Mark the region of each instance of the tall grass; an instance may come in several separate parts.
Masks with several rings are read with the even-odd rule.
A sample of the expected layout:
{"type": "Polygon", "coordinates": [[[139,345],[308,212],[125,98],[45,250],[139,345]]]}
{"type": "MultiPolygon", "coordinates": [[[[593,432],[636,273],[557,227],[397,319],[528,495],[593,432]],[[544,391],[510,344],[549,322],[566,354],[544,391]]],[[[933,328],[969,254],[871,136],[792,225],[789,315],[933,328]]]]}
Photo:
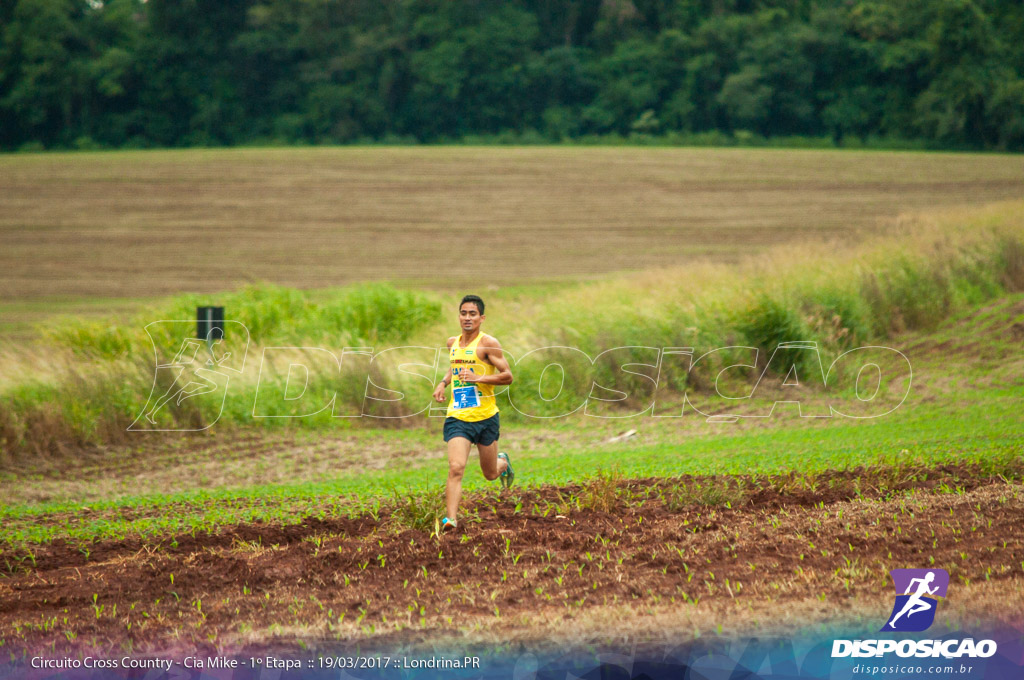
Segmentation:
{"type": "MultiPolygon", "coordinates": [[[[593,384],[626,392],[649,385],[659,347],[692,347],[696,357],[721,346],[757,347],[760,365],[748,377],[754,378],[783,342],[816,341],[826,361],[849,348],[881,341],[905,330],[929,329],[962,309],[1024,287],[1024,204],[1000,204],[979,212],[907,218],[892,226],[890,233],[853,247],[824,244],[780,248],[733,266],[700,262],[571,287],[519,302],[515,320],[498,327],[505,347],[516,360],[516,383],[500,402],[512,420],[524,417],[515,409],[543,417],[575,411],[591,396],[614,399],[593,384]],[[564,366],[564,373],[544,369],[553,358],[564,366]],[[555,346],[564,348],[528,356],[530,350],[555,346]],[[623,363],[638,364],[635,374],[622,371],[623,363]]],[[[160,356],[170,355],[181,340],[169,331],[144,332],[147,323],[161,319],[192,319],[197,304],[224,303],[230,319],[244,323],[251,335],[245,370],[234,376],[228,394],[215,393],[170,403],[157,416],[161,429],[197,429],[219,417],[224,425],[253,426],[254,408],[260,409],[256,386],[284,396],[291,363],[304,363],[303,350],[275,354],[264,364],[263,349],[276,346],[321,347],[339,352],[343,347],[372,346],[379,350],[445,334],[439,297],[378,284],[312,293],[265,284],[211,298],[185,294],[126,322],[71,322],[48,331],[44,359],[5,359],[0,392],[0,443],[7,463],[21,456],[57,455],[69,448],[121,441],[151,392],[162,394],[175,383],[173,376],[160,375],[153,387],[153,341],[160,356]]],[[[333,407],[306,418],[262,417],[256,424],[266,427],[352,427],[352,421],[331,413],[360,414],[367,389],[367,371],[346,359],[341,372],[313,373],[303,402],[270,401],[262,416],[294,416],[334,398],[333,407]]],[[[377,425],[404,425],[416,419],[398,418],[428,405],[432,377],[421,365],[418,377],[398,370],[400,362],[430,363],[430,350],[373,362],[369,375],[374,414],[393,419],[361,419],[377,425]],[[410,395],[406,402],[388,402],[386,389],[410,395]]],[[[716,367],[680,374],[671,385],[677,392],[706,390],[714,383],[716,367]]],[[[230,337],[224,345],[239,356],[246,351],[242,338],[230,337]]],[[[803,360],[803,354],[783,348],[783,366],[803,360]]],[[[613,411],[637,406],[628,400],[607,405],[613,411]]]]}
{"type": "MultiPolygon", "coordinates": [[[[156,415],[154,429],[200,430],[216,421],[225,424],[252,424],[262,345],[338,348],[401,342],[409,335],[439,319],[441,307],[436,296],[416,291],[403,291],[380,283],[312,293],[270,285],[253,286],[215,296],[182,295],[127,320],[84,321],[69,320],[43,330],[43,341],[33,349],[5,357],[0,398],[0,462],[14,465],[21,456],[58,456],[70,449],[124,441],[127,429],[141,413],[151,392],[155,398],[188,384],[188,373],[175,378],[174,371],[156,371],[154,384],[154,352],[162,361],[174,356],[183,339],[175,332],[194,333],[195,306],[216,302],[225,306],[228,320],[242,322],[249,331],[248,339],[230,326],[220,352],[230,351],[239,359],[248,351],[244,373],[233,377],[231,389],[168,402],[156,415]],[[183,321],[177,324],[150,324],[162,320],[183,321]]],[[[311,374],[310,393],[330,394],[337,390],[341,399],[361,405],[366,378],[348,371],[339,376],[311,374]]],[[[313,421],[302,419],[302,426],[348,426],[348,421],[332,419],[330,409],[313,421]]],[[[287,372],[264,378],[264,386],[284,393],[287,372]]],[[[257,421],[264,426],[288,426],[297,420],[271,417],[257,421]]],[[[270,410],[262,415],[289,416],[295,413],[270,410]]]]}
{"type": "MultiPolygon", "coordinates": [[[[908,217],[895,224],[889,235],[873,238],[854,248],[823,244],[781,248],[733,266],[703,264],[649,272],[584,286],[549,301],[537,312],[526,341],[534,346],[563,345],[578,348],[593,358],[612,347],[693,347],[695,358],[715,348],[742,345],[758,348],[760,369],[783,342],[816,341],[826,362],[848,349],[885,340],[905,330],[929,330],[953,314],[1006,293],[1024,289],[1024,203],[997,204],[979,212],[908,217]]],[[[626,383],[612,374],[619,364],[597,362],[591,371],[596,381],[626,383]]],[[[686,376],[685,388],[706,389],[714,377],[698,369],[686,376]]],[[[799,364],[805,354],[784,348],[781,365],[799,364]]],[[[576,360],[577,370],[586,371],[585,362],[576,360]]]]}
{"type": "MultiPolygon", "coordinates": [[[[302,344],[312,341],[327,341],[333,346],[359,346],[384,341],[400,341],[423,326],[437,321],[441,312],[441,303],[435,296],[416,291],[402,291],[382,282],[313,293],[269,284],[251,285],[237,291],[211,295],[188,294],[176,297],[164,304],[152,307],[127,321],[67,321],[42,330],[43,337],[52,344],[68,348],[86,357],[114,358],[146,352],[150,347],[144,328],[150,323],[161,320],[193,320],[197,307],[216,303],[225,307],[228,319],[245,325],[254,344],[263,345],[302,344]]],[[[172,345],[178,338],[163,338],[172,345]]]]}
{"type": "Polygon", "coordinates": [[[125,442],[128,427],[145,402],[149,386],[141,381],[141,372],[128,370],[123,365],[107,364],[92,366],[87,370],[69,363],[51,368],[47,380],[29,379],[4,389],[0,403],[0,463],[16,465],[19,456],[29,455],[36,459],[57,461],[63,455],[85,446],[125,442]]]}

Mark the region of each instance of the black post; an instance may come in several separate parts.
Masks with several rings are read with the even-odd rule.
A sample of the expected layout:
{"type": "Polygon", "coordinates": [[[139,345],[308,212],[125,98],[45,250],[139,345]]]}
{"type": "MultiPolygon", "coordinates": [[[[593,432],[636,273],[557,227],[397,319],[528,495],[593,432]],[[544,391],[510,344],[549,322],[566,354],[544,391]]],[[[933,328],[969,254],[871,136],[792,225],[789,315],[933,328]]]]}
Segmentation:
{"type": "Polygon", "coordinates": [[[224,306],[201,306],[197,308],[197,338],[205,341],[222,340],[224,337],[224,306]]]}

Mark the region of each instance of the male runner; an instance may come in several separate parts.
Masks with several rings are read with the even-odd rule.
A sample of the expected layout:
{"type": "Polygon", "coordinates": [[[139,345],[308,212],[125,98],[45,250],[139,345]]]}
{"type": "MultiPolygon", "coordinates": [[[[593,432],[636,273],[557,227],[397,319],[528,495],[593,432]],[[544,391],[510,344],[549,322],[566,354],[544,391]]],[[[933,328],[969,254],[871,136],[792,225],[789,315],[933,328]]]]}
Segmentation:
{"type": "Polygon", "coordinates": [[[485,306],[483,300],[475,295],[466,295],[459,304],[460,335],[448,339],[450,367],[445,377],[436,387],[433,396],[438,403],[443,402],[448,384],[453,384],[444,427],[444,439],[448,446],[449,472],[446,489],[446,515],[442,521],[442,530],[454,530],[457,525],[457,510],[462,490],[462,481],[471,446],[476,443],[483,476],[490,481],[500,477],[504,488],[510,487],[515,477],[507,453],[498,453],[499,417],[494,392],[494,385],[511,385],[513,377],[498,340],[481,332],[485,306]]]}

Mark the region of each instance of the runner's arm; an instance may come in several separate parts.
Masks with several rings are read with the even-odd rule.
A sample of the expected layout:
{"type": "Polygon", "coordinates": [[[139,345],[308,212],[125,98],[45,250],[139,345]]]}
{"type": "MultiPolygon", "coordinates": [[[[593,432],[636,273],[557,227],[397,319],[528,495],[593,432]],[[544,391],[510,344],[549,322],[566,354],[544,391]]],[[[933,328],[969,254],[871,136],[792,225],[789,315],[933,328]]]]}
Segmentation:
{"type": "MultiPolygon", "coordinates": [[[[446,390],[448,384],[450,384],[453,378],[450,366],[441,382],[436,387],[433,396],[436,401],[443,402],[446,390]]],[[[447,345],[450,350],[455,337],[449,338],[447,345]]]]}
{"type": "MultiPolygon", "coordinates": [[[[439,386],[443,388],[452,382],[453,378],[452,371],[449,364],[449,368],[445,376],[442,380],[439,386]]],[[[447,343],[447,348],[450,350],[456,339],[454,336],[448,338],[447,343]]]]}
{"type": "Polygon", "coordinates": [[[450,367],[444,379],[436,386],[432,397],[439,403],[443,402],[447,391],[447,386],[451,381],[452,377],[450,367]]]}
{"type": "Polygon", "coordinates": [[[492,375],[479,375],[472,373],[464,373],[461,379],[471,382],[498,385],[509,385],[513,383],[513,377],[508,363],[504,356],[499,342],[494,338],[489,336],[479,346],[486,351],[486,356],[481,357],[496,368],[499,372],[492,375]]]}

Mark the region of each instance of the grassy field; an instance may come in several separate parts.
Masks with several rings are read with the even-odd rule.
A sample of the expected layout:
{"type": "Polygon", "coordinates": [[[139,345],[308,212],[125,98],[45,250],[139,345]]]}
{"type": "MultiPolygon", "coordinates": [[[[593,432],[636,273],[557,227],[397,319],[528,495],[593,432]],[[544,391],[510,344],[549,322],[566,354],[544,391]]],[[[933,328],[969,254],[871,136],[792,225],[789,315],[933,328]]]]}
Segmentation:
{"type": "MultiPolygon", "coordinates": [[[[691,410],[680,418],[603,419],[580,415],[552,421],[523,420],[510,429],[507,446],[528,468],[519,481],[527,487],[581,483],[605,472],[628,478],[716,475],[785,475],[794,471],[814,475],[829,471],[876,467],[927,468],[945,464],[977,465],[987,475],[1017,476],[1024,444],[1019,390],[1024,381],[1024,359],[1019,350],[1024,324],[1024,295],[1016,294],[954,317],[933,330],[899,335],[890,343],[909,354],[915,369],[915,383],[905,403],[887,416],[868,420],[801,418],[783,406],[770,418],[746,418],[734,423],[712,423],[691,410]],[[639,433],[624,442],[612,441],[617,434],[634,427],[639,433]]],[[[56,465],[45,458],[3,475],[0,488],[9,503],[0,512],[0,539],[15,545],[60,539],[85,541],[166,536],[196,530],[216,531],[239,521],[299,522],[303,517],[354,516],[392,503],[394,494],[421,496],[441,487],[446,474],[438,418],[406,430],[366,429],[336,433],[311,431],[267,432],[230,428],[197,438],[165,442],[137,449],[113,448],[105,455],[88,454],[56,465]],[[180,491],[181,479],[197,480],[195,487],[180,491]]],[[[467,490],[484,491],[491,485],[472,473],[466,479],[467,490]]],[[[829,401],[824,395],[810,393],[804,405],[809,407],[829,401]]]]}
{"type": "MultiPolygon", "coordinates": [[[[976,465],[983,474],[1017,479],[1024,470],[1024,435],[1021,431],[1019,389],[971,391],[869,423],[833,423],[811,427],[788,423],[741,434],[722,432],[691,435],[685,441],[660,427],[646,433],[641,444],[582,446],[577,442],[540,448],[509,447],[523,462],[522,487],[586,483],[596,475],[612,472],[622,478],[669,478],[687,475],[785,475],[797,470],[812,477],[826,471],[878,467],[926,469],[945,464],[976,465]]],[[[28,489],[7,489],[8,499],[39,495],[45,487],[59,500],[42,503],[14,504],[2,508],[0,539],[17,546],[60,538],[80,542],[136,537],[154,540],[199,530],[214,533],[235,523],[257,521],[296,523],[307,517],[356,516],[410,494],[428,496],[432,514],[442,511],[434,491],[444,486],[446,468],[436,432],[428,441],[419,442],[411,456],[395,457],[387,470],[374,470],[352,466],[343,473],[310,475],[321,466],[273,466],[265,460],[252,465],[252,450],[239,450],[249,472],[276,478],[275,483],[259,484],[205,484],[183,491],[171,491],[183,477],[183,469],[201,467],[187,458],[156,474],[131,473],[99,479],[90,475],[75,484],[43,483],[28,489]]],[[[464,488],[477,492],[493,487],[471,470],[464,488]]],[[[515,434],[529,441],[551,434],[531,428],[515,434]]],[[[586,422],[572,424],[585,442],[593,437],[586,422]]],[[[219,461],[207,461],[210,475],[219,461]]],[[[221,483],[232,473],[219,470],[221,483]]],[[[237,477],[244,471],[229,464],[237,477]]]]}
{"type": "MultiPolygon", "coordinates": [[[[1019,201],[975,207],[975,203],[1020,195],[1022,167],[1017,157],[813,152],[570,149],[350,149],[0,157],[0,182],[18,190],[0,196],[8,305],[22,325],[51,312],[48,296],[63,295],[60,311],[87,313],[117,295],[120,314],[52,323],[41,339],[8,342],[0,358],[0,652],[16,660],[41,649],[169,654],[197,648],[227,652],[307,649],[329,644],[430,645],[440,639],[493,643],[498,622],[504,643],[551,644],[603,635],[797,630],[809,624],[875,631],[891,603],[888,569],[932,565],[946,569],[959,590],[941,625],[1003,624],[1020,627],[1024,572],[1024,430],[1020,406],[1024,372],[1024,211],[1019,201]],[[715,392],[717,364],[694,371],[672,384],[669,403],[689,410],[680,418],[527,417],[504,405],[502,438],[518,468],[517,487],[500,494],[469,465],[460,535],[434,534],[446,466],[438,418],[415,417],[384,428],[379,421],[314,418],[254,425],[250,415],[265,346],[435,346],[451,331],[450,301],[475,260],[432,277],[451,242],[472,224],[509,257],[480,265],[493,277],[487,326],[515,356],[551,343],[574,346],[594,357],[608,348],[749,345],[760,358],[725,387],[751,386],[780,342],[797,338],[817,341],[825,364],[849,348],[878,342],[903,352],[914,375],[880,381],[883,403],[898,408],[878,419],[801,418],[785,403],[770,418],[706,419],[707,414],[759,415],[792,392],[771,370],[749,404],[703,408],[715,392]],[[234,318],[250,326],[252,355],[216,427],[197,434],[125,433],[150,394],[153,347],[141,328],[152,319],[187,318],[202,297],[181,292],[231,288],[242,280],[209,256],[219,247],[267,278],[301,287],[397,277],[400,288],[361,284],[308,291],[265,285],[220,294],[234,318]],[[267,247],[274,225],[293,225],[294,244],[267,247]],[[27,253],[51,257],[51,276],[29,271],[27,253]],[[202,287],[176,282],[178,268],[210,274],[202,287]],[[383,246],[372,240],[389,223],[383,246]]],[[[799,400],[811,412],[857,398],[850,382],[830,390],[805,381],[799,400]]],[[[163,424],[185,425],[218,414],[219,400],[197,401],[160,417],[163,424]]],[[[586,379],[555,400],[523,402],[552,412],[592,389],[586,379]]],[[[516,363],[517,389],[540,389],[536,368],[516,363]]],[[[181,341],[170,331],[153,336],[159,358],[181,341]]],[[[588,376],[614,380],[618,364],[599,361],[588,376]]],[[[902,364],[892,353],[879,374],[894,375],[902,364]]],[[[349,389],[327,377],[312,389],[349,389]]]]}
{"type": "MultiPolygon", "coordinates": [[[[1019,203],[1005,202],[977,210],[903,218],[892,234],[876,235],[838,250],[829,244],[779,245],[741,263],[704,262],[559,286],[535,284],[489,291],[487,331],[500,337],[516,367],[517,385],[498,397],[510,425],[572,412],[590,397],[592,381],[626,396],[623,403],[603,415],[616,418],[647,403],[660,370],[659,405],[683,400],[707,416],[729,409],[712,387],[728,360],[753,366],[731,376],[739,395],[782,343],[797,339],[817,343],[823,370],[851,348],[888,343],[902,332],[931,330],[951,316],[1024,289],[1024,214],[1019,203]],[[658,352],[665,347],[692,347],[696,358],[708,353],[709,359],[690,369],[658,368],[658,352]],[[566,378],[556,397],[545,393],[545,362],[529,352],[546,347],[565,347],[546,354],[562,363],[566,378]],[[619,369],[634,363],[645,377],[619,369]],[[718,355],[712,351],[724,347],[738,348],[718,355]]],[[[400,290],[384,284],[363,284],[312,294],[286,287],[258,286],[220,295],[234,326],[221,350],[233,356],[220,377],[223,387],[151,413],[161,395],[190,382],[181,368],[154,369],[154,358],[167,365],[195,330],[190,318],[203,297],[183,294],[131,316],[52,324],[38,343],[10,343],[0,356],[0,466],[34,465],[35,459],[64,461],[67,451],[157,441],[161,436],[132,434],[128,429],[199,430],[217,421],[217,428],[347,430],[383,425],[382,416],[402,427],[427,427],[422,411],[445,368],[436,368],[437,349],[450,332],[450,299],[428,290],[400,290]],[[308,365],[311,379],[302,400],[283,399],[292,365],[308,365]],[[402,401],[367,401],[366,384],[372,372],[373,384],[406,395],[402,401]],[[336,360],[344,347],[374,347],[380,358],[336,360]],[[138,420],[145,411],[154,422],[138,420]]],[[[833,377],[829,390],[850,405],[858,366],[847,365],[833,377]]],[[[879,399],[899,403],[910,375],[895,373],[882,386],[879,399]]],[[[795,350],[782,350],[781,361],[798,360],[801,374],[814,375],[816,360],[795,350]]],[[[591,399],[587,408],[592,415],[609,408],[591,399]]],[[[771,408],[756,398],[743,409],[771,408]]],[[[772,376],[787,367],[772,366],[772,376]]]]}
{"type": "Polygon", "coordinates": [[[969,205],[1020,197],[1024,188],[1024,159],[1017,156],[875,152],[608,148],[374,148],[172,151],[0,156],[0,333],[29,335],[33,323],[56,313],[124,309],[127,301],[188,291],[213,293],[260,280],[302,288],[321,288],[374,280],[396,281],[448,292],[464,287],[521,285],[530,281],[569,282],[702,260],[733,261],[771,245],[821,239],[856,240],[866,231],[886,229],[902,212],[969,205]]]}

